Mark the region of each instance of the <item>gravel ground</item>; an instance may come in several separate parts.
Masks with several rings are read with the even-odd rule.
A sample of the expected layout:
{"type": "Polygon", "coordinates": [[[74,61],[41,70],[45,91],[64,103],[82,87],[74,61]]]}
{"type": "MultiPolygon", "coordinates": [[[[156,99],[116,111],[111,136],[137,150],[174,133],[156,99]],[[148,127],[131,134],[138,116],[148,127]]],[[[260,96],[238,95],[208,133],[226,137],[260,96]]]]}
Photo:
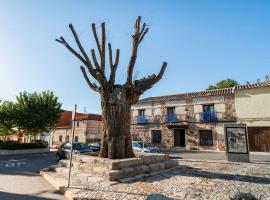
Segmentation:
{"type": "Polygon", "coordinates": [[[75,175],[72,184],[72,191],[80,197],[80,199],[112,199],[139,200],[143,199],[152,200],[181,199],[194,199],[217,200],[236,199],[237,196],[244,200],[243,195],[252,195],[258,199],[270,199],[270,167],[269,163],[230,163],[222,161],[179,160],[179,166],[169,170],[164,170],[158,173],[153,173],[134,182],[128,183],[106,182],[99,178],[95,177],[89,177],[87,181],[79,175],[75,175]]]}

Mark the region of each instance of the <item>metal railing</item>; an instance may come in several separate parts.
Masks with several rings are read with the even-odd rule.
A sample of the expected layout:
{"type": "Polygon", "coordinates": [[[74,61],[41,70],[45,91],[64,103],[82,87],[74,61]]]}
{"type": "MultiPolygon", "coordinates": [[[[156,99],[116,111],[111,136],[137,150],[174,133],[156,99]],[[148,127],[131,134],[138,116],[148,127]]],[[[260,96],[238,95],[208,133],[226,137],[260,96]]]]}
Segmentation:
{"type": "Polygon", "coordinates": [[[203,122],[217,122],[218,120],[217,113],[214,111],[210,111],[208,112],[201,112],[200,115],[200,121],[203,122]]]}

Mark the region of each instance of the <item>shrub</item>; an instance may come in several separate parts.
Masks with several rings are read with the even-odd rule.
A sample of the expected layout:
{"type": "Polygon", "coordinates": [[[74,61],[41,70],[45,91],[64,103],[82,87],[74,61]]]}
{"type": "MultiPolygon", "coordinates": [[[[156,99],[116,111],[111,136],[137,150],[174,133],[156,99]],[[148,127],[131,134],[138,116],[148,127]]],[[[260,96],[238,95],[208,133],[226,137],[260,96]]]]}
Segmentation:
{"type": "Polygon", "coordinates": [[[0,143],[0,149],[9,150],[16,150],[29,149],[46,148],[46,146],[38,143],[19,143],[15,141],[4,141],[0,143]]]}

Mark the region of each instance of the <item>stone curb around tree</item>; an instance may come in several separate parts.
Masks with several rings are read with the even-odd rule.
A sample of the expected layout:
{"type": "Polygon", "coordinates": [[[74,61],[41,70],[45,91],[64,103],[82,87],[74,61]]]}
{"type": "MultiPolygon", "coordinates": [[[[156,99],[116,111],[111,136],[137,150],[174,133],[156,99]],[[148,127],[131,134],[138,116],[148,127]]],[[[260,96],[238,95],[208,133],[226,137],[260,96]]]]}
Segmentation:
{"type": "Polygon", "coordinates": [[[44,169],[40,171],[40,175],[49,183],[58,191],[64,195],[68,200],[79,200],[80,198],[73,193],[72,192],[72,191],[67,188],[63,182],[64,179],[64,181],[67,179],[62,178],[56,179],[50,176],[50,171],[49,173],[48,169],[44,169]]]}

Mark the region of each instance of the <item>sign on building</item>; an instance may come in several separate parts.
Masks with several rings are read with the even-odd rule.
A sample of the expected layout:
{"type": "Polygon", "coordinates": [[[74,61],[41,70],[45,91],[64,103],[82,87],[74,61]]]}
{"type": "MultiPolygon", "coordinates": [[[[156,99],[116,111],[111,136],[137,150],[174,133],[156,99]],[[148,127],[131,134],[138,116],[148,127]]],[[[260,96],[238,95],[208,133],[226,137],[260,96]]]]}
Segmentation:
{"type": "Polygon", "coordinates": [[[247,129],[246,124],[225,124],[224,127],[225,135],[226,151],[227,159],[228,161],[243,162],[248,162],[250,161],[249,156],[249,149],[248,142],[247,129]]]}

